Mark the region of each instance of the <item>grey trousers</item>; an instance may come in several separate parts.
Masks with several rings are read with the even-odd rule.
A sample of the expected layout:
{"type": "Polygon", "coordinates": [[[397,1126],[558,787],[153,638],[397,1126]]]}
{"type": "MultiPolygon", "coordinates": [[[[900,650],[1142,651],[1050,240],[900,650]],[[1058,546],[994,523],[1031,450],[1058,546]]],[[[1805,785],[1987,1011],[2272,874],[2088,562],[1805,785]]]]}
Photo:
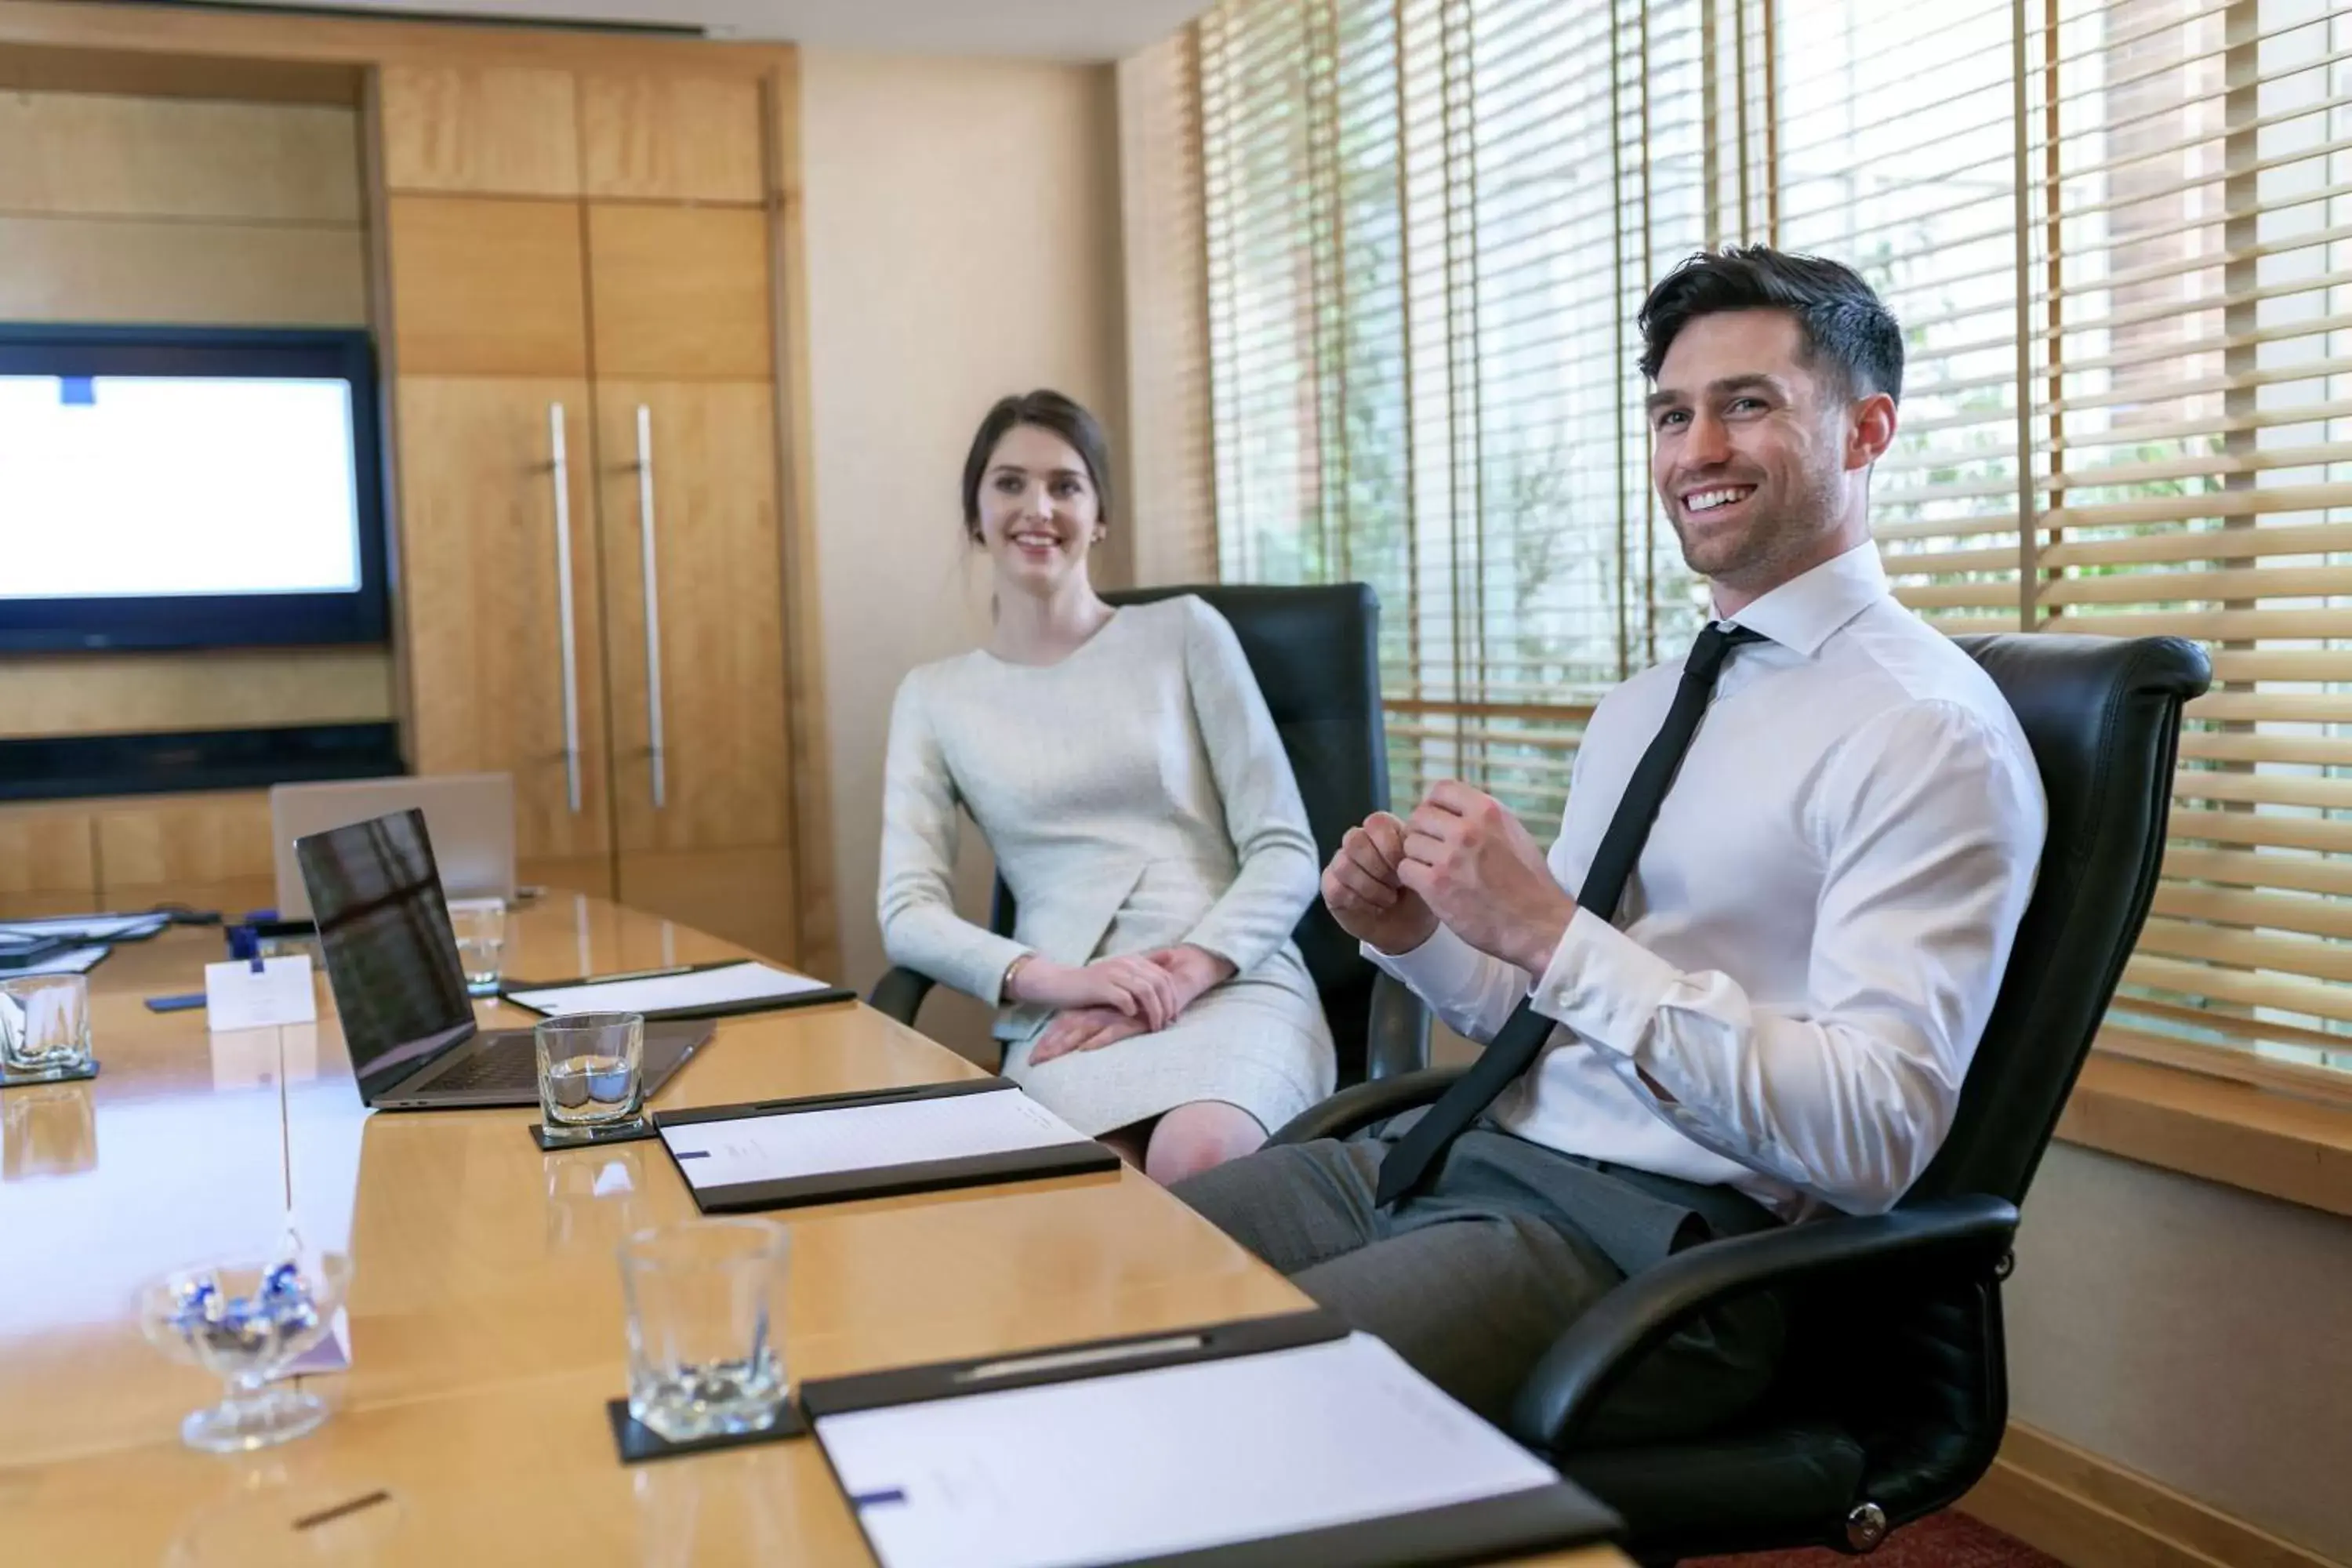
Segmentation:
{"type": "MultiPolygon", "coordinates": [[[[1512,1402],[1532,1368],[1569,1323],[1626,1278],[1695,1242],[1777,1225],[1769,1212],[1728,1188],[1701,1186],[1566,1155],[1482,1124],[1462,1134],[1421,1193],[1383,1212],[1372,1202],[1380,1161],[1411,1118],[1401,1118],[1368,1135],[1263,1150],[1176,1184],[1174,1194],[1352,1327],[1375,1334],[1454,1397],[1524,1441],[1541,1445],[1545,1434],[1513,1430],[1512,1402]]],[[[1616,1386],[1582,1436],[1605,1444],[1659,1440],[1718,1426],[1752,1403],[1769,1385],[1785,1339],[1781,1303],[1768,1294],[1728,1305],[1685,1327],[1616,1386]]]]}

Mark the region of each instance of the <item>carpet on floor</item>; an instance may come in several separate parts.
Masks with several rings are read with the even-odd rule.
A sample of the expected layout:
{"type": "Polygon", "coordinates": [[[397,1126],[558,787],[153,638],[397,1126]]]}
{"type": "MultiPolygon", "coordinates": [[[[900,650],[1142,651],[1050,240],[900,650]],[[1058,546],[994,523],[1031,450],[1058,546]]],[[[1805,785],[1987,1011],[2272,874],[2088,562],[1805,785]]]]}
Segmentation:
{"type": "Polygon", "coordinates": [[[1861,1559],[1820,1548],[1688,1560],[1682,1568],[1824,1568],[1867,1563],[1870,1568],[2065,1568],[2059,1561],[1963,1513],[1948,1510],[1927,1517],[1892,1533],[1877,1551],[1861,1559]]]}

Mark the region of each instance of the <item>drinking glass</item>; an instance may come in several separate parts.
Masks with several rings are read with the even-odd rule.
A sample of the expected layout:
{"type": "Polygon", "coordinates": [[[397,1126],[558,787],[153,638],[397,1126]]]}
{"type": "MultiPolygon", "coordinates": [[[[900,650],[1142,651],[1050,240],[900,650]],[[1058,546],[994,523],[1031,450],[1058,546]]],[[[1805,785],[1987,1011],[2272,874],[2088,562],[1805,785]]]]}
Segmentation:
{"type": "Polygon", "coordinates": [[[174,1359],[194,1363],[224,1379],[226,1394],[219,1405],[193,1413],[181,1423],[181,1436],[189,1447],[214,1453],[239,1453],[306,1435],[327,1418],[328,1405],[315,1394],[268,1385],[327,1333],[350,1280],[351,1264],[343,1254],[306,1253],[295,1244],[271,1260],[206,1264],[175,1271],[149,1286],[141,1297],[141,1322],[147,1338],[174,1359]]]}
{"type": "Polygon", "coordinates": [[[642,1105],[643,1018],[635,1013],[576,1013],[542,1019],[534,1029],[540,1094],[545,1126],[552,1132],[567,1128],[589,1129],[633,1120],[642,1105]]]}
{"type": "Polygon", "coordinates": [[[782,1348],[790,1233],[781,1225],[765,1219],[728,1217],[697,1219],[640,1230],[621,1243],[619,1254],[626,1306],[630,1415],[672,1443],[766,1429],[774,1424],[788,1391],[782,1348]]]}
{"type": "Polygon", "coordinates": [[[478,995],[496,994],[501,980],[507,912],[502,902],[495,900],[455,901],[448,908],[467,991],[478,995]]]}
{"type": "Polygon", "coordinates": [[[87,977],[78,974],[18,975],[0,979],[0,1067],[11,1075],[59,1077],[85,1072],[91,1059],[89,995],[87,977]]]}

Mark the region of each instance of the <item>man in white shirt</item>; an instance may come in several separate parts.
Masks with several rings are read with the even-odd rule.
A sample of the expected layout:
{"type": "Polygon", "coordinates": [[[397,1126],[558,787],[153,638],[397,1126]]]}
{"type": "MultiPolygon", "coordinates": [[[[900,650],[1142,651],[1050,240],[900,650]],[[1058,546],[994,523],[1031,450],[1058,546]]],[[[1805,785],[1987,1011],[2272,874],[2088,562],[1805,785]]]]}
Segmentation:
{"type": "MultiPolygon", "coordinates": [[[[2033,880],[2047,818],[2038,772],[2014,714],[1975,663],[1893,599],[1868,531],[1868,479],[1895,436],[1903,359],[1901,330],[1864,282],[1843,265],[1755,247],[1691,258],[1656,287],[1641,312],[1657,490],[1692,569],[1711,580],[1716,620],[1687,660],[1650,669],[1610,693],[1585,730],[1560,836],[1547,857],[1507,807],[1465,784],[1442,783],[1403,820],[1381,814],[1349,833],[1322,879],[1326,904],[1371,958],[1488,1051],[1439,1104],[1357,1139],[1271,1149],[1179,1184],[1180,1195],[1352,1324],[1380,1335],[1475,1410],[1505,1422],[1516,1389],[1568,1321],[1616,1283],[1689,1243],[1836,1210],[1864,1215],[1890,1208],[1927,1167],[1948,1128],[2033,880]]],[[[1768,1385],[1783,1335],[1779,1303],[1759,1297],[1695,1322],[1627,1381],[1596,1429],[1618,1439],[1704,1428],[1733,1415],[1768,1385]]]]}

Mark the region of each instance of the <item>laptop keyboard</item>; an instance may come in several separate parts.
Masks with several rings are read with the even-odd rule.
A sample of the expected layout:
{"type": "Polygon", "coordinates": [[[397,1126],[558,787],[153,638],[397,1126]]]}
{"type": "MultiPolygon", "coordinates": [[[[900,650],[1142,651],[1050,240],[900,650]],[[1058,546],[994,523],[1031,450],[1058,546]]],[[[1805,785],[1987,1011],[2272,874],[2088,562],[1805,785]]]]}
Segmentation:
{"type": "Polygon", "coordinates": [[[536,1058],[526,1037],[517,1036],[492,1042],[423,1086],[430,1090],[537,1090],[536,1058]]]}

